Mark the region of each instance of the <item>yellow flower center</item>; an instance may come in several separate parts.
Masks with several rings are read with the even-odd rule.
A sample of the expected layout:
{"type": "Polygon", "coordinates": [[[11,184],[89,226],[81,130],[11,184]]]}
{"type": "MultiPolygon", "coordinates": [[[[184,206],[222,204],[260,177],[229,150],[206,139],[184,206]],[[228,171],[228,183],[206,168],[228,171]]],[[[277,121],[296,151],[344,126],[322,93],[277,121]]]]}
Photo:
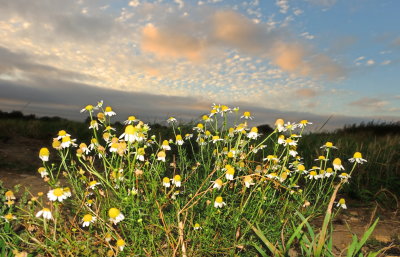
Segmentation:
{"type": "Polygon", "coordinates": [[[203,115],[202,119],[205,121],[209,119],[210,118],[206,115],[203,115]]]}
{"type": "Polygon", "coordinates": [[[331,148],[333,145],[333,143],[331,142],[326,142],[325,146],[328,148],[331,148]]]}
{"type": "Polygon", "coordinates": [[[63,143],[71,141],[70,136],[64,136],[62,139],[62,141],[63,143]]]}
{"type": "Polygon", "coordinates": [[[105,109],[105,112],[112,112],[112,108],[109,106],[108,105],[105,109]]]}
{"type": "Polygon", "coordinates": [[[197,128],[202,129],[204,128],[203,124],[199,123],[197,126],[197,128]]]}
{"type": "Polygon", "coordinates": [[[276,126],[283,126],[284,124],[284,120],[282,119],[277,119],[275,123],[276,126]]]}
{"type": "Polygon", "coordinates": [[[251,115],[251,113],[247,111],[245,112],[244,112],[243,116],[248,117],[252,116],[251,115]]]}
{"type": "Polygon", "coordinates": [[[310,176],[316,176],[317,175],[316,171],[311,171],[310,174],[310,176]]]}
{"type": "Polygon", "coordinates": [[[228,168],[230,169],[227,169],[226,173],[230,175],[234,175],[235,171],[236,170],[232,167],[228,168]]]}
{"type": "Polygon", "coordinates": [[[97,184],[97,182],[98,181],[94,180],[90,182],[89,181],[89,186],[93,186],[97,184]]]}
{"type": "Polygon", "coordinates": [[[54,141],[53,139],[52,146],[54,148],[59,148],[61,146],[61,142],[56,139],[54,141]]]}
{"type": "Polygon", "coordinates": [[[321,160],[325,160],[325,156],[319,156],[318,159],[321,160]]]}
{"type": "Polygon", "coordinates": [[[9,191],[6,192],[5,195],[7,198],[14,197],[14,196],[13,192],[9,190],[9,191]]]}
{"type": "Polygon", "coordinates": [[[216,184],[220,186],[222,186],[223,182],[221,179],[217,179],[216,181],[215,179],[215,184],[216,184]]]}
{"type": "Polygon", "coordinates": [[[215,202],[220,203],[224,202],[223,201],[223,198],[221,196],[217,196],[215,200],[215,202]]]}
{"type": "Polygon", "coordinates": [[[258,133],[258,128],[256,127],[252,127],[251,132],[256,133],[258,133]]]}
{"type": "Polygon", "coordinates": [[[12,220],[14,216],[10,213],[7,214],[3,217],[8,220],[12,220]]]}
{"type": "Polygon", "coordinates": [[[213,140],[217,140],[221,138],[217,135],[212,137],[213,140]]]}
{"type": "Polygon", "coordinates": [[[50,209],[48,208],[43,208],[42,211],[45,212],[50,212],[50,209]]]}
{"type": "Polygon", "coordinates": [[[353,157],[357,159],[358,159],[362,158],[362,154],[360,152],[356,152],[356,154],[355,152],[353,157]]]}
{"type": "Polygon", "coordinates": [[[84,108],[88,111],[92,111],[94,107],[92,106],[94,105],[88,105],[84,108]]]}
{"type": "Polygon", "coordinates": [[[333,164],[336,165],[341,165],[342,163],[340,159],[339,158],[335,158],[333,161],[333,164]]]}
{"type": "Polygon", "coordinates": [[[57,188],[53,190],[53,195],[57,196],[58,197],[62,196],[64,192],[62,188],[57,188]]]}
{"type": "Polygon", "coordinates": [[[100,112],[97,114],[97,118],[100,120],[104,120],[104,113],[100,112]]]}
{"type": "Polygon", "coordinates": [[[181,176],[179,175],[175,175],[174,177],[174,181],[181,181],[181,176]]]}
{"type": "Polygon", "coordinates": [[[125,241],[122,239],[118,239],[116,244],[117,244],[118,247],[125,246],[125,241]]]}
{"type": "Polygon", "coordinates": [[[113,208],[109,209],[108,213],[110,218],[114,218],[113,219],[117,217],[120,213],[120,211],[116,208],[113,208]]]}
{"type": "Polygon", "coordinates": [[[177,141],[181,141],[182,140],[182,136],[181,135],[177,135],[176,138],[177,141]]]}
{"type": "Polygon", "coordinates": [[[308,122],[308,120],[303,120],[299,122],[302,124],[307,124],[308,122]]]}
{"type": "Polygon", "coordinates": [[[297,169],[300,171],[304,171],[305,170],[305,166],[301,164],[297,166],[297,169]]]}
{"type": "Polygon", "coordinates": [[[132,125],[128,125],[125,129],[125,134],[132,135],[135,133],[135,129],[132,125]]]}
{"type": "Polygon", "coordinates": [[[39,154],[41,156],[49,156],[49,152],[48,148],[41,148],[39,154]]]}
{"type": "Polygon", "coordinates": [[[47,170],[43,167],[39,167],[41,168],[38,168],[38,172],[41,173],[45,172],[47,170]]]}
{"type": "Polygon", "coordinates": [[[164,140],[162,144],[164,146],[169,146],[169,144],[168,140],[164,140]]]}
{"type": "Polygon", "coordinates": [[[84,214],[83,220],[84,222],[88,222],[92,221],[92,217],[93,219],[92,215],[88,214],[86,214],[85,216],[84,214]]]}
{"type": "Polygon", "coordinates": [[[171,180],[167,177],[164,177],[163,179],[163,183],[169,183],[170,181],[171,180]]]}
{"type": "Polygon", "coordinates": [[[67,134],[65,130],[61,130],[58,132],[58,136],[65,136],[67,134]]]}
{"type": "Polygon", "coordinates": [[[345,200],[346,199],[342,198],[339,200],[339,204],[345,204],[345,200]]]}
{"type": "Polygon", "coordinates": [[[129,116],[128,119],[130,121],[135,121],[136,119],[136,117],[134,116],[129,116]]]}
{"type": "Polygon", "coordinates": [[[163,158],[167,157],[166,156],[166,153],[164,151],[160,151],[158,154],[158,157],[163,158]]]}

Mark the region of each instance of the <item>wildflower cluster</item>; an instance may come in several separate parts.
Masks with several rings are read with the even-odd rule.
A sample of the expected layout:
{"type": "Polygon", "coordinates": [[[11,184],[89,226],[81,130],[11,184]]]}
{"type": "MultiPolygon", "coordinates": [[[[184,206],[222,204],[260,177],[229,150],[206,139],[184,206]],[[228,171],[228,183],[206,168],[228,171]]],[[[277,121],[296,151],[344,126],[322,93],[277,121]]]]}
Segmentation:
{"type": "MultiPolygon", "coordinates": [[[[251,238],[244,219],[257,223],[270,224],[271,233],[279,238],[282,227],[277,220],[285,220],[299,210],[305,214],[317,211],[327,202],[334,185],[348,182],[356,165],[366,162],[358,152],[349,160],[353,165],[349,172],[342,160],[335,156],[336,146],[329,141],[320,148],[321,155],[315,159],[315,165],[308,167],[300,155],[299,143],[305,128],[312,123],[305,120],[295,123],[278,119],[272,132],[266,136],[259,132],[259,127],[248,124],[255,118],[248,110],[240,114],[238,107],[232,108],[225,105],[213,105],[209,113],[203,115],[198,123],[192,128],[181,128],[174,116],[166,120],[174,135],[169,138],[159,138],[155,135],[151,136],[151,127],[133,115],[126,118],[122,131],[112,125],[111,120],[116,114],[110,106],[103,108],[103,101],[95,105],[88,105],[80,111],[87,112],[90,118],[88,126],[92,133],[91,141],[79,142],[64,129],[53,138],[52,149],[43,148],[38,152],[43,164],[37,171],[51,189],[46,193],[47,201],[40,201],[32,210],[31,220],[43,229],[37,247],[41,248],[47,241],[56,242],[67,237],[86,246],[85,253],[111,256],[158,255],[172,256],[177,251],[191,251],[190,255],[205,255],[209,252],[224,249],[234,253],[236,247],[232,247],[231,235],[242,228],[244,232],[237,239],[237,243],[247,244],[246,251],[254,250],[248,242],[251,238]],[[56,165],[53,156],[57,156],[61,161],[56,165]],[[230,121],[229,116],[235,116],[235,122],[230,121]]],[[[8,222],[18,217],[10,213],[2,217],[8,222]]],[[[6,192],[6,201],[14,201],[14,194],[6,192]]],[[[342,198],[337,206],[347,208],[342,198]]],[[[83,254],[78,246],[75,255],[83,254]]],[[[45,247],[41,251],[51,251],[45,247]]],[[[31,237],[38,237],[32,232],[31,237]]]]}

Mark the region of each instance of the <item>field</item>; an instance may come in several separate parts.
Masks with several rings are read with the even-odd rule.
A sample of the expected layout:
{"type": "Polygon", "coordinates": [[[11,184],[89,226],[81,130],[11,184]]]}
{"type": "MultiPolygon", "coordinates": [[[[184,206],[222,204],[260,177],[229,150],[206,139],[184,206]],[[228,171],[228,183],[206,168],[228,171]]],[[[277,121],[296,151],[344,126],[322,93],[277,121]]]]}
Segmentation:
{"type": "Polygon", "coordinates": [[[1,256],[13,256],[13,252],[43,256],[60,255],[60,250],[66,256],[195,256],[296,256],[335,256],[342,251],[348,256],[377,252],[396,253],[398,239],[398,231],[383,240],[369,240],[366,248],[366,240],[343,246],[346,241],[331,243],[333,229],[344,228],[346,223],[361,226],[373,226],[376,217],[381,217],[376,230],[385,234],[399,222],[398,216],[400,188],[400,124],[364,124],[346,127],[331,133],[307,133],[307,121],[297,122],[294,127],[284,122],[255,129],[244,126],[250,114],[232,112],[231,116],[238,121],[234,126],[228,126],[228,112],[216,106],[199,124],[176,124],[172,118],[167,125],[152,124],[148,126],[132,118],[132,131],[128,130],[129,125],[111,123],[107,116],[98,116],[98,112],[107,113],[107,108],[92,113],[85,123],[73,122],[57,118],[37,118],[16,113],[2,113],[0,123],[1,150],[0,155],[1,178],[5,181],[2,188],[3,201],[7,203],[5,192],[11,189],[18,198],[12,203],[3,205],[0,215],[4,217],[0,234],[3,241],[1,256]],[[39,151],[43,146],[50,150],[50,162],[38,158],[39,151]],[[18,182],[30,187],[30,194],[10,187],[18,182]],[[36,216],[44,208],[51,210],[51,219],[36,216]],[[57,188],[64,192],[54,201],[46,195],[50,189],[57,197],[57,188]],[[83,151],[81,142],[94,146],[91,153],[83,151]],[[48,174],[42,177],[37,171],[42,165],[48,174]],[[122,135],[123,141],[112,141],[112,137],[122,135]],[[66,196],[65,187],[71,188],[72,196],[66,196]],[[65,132],[72,136],[64,141],[65,132]],[[110,152],[114,142],[116,152],[110,152]],[[59,145],[52,140],[59,137],[59,145]]]}

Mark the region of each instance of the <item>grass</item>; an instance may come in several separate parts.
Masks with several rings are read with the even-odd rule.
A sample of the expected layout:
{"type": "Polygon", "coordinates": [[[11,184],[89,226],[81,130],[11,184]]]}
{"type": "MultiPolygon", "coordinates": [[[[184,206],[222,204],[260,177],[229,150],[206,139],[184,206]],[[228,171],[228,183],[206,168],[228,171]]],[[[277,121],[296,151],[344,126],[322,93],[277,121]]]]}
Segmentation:
{"type": "MultiPolygon", "coordinates": [[[[341,210],[334,202],[338,191],[353,194],[353,184],[360,190],[369,190],[370,194],[362,194],[358,197],[369,197],[383,187],[389,190],[396,189],[391,179],[398,176],[398,170],[391,167],[397,160],[397,145],[392,144],[390,148],[379,148],[379,143],[386,137],[376,137],[374,145],[365,139],[361,143],[352,133],[303,134],[307,121],[292,124],[279,120],[270,133],[260,135],[257,128],[247,127],[249,112],[242,114],[225,106],[215,106],[199,123],[182,125],[171,119],[168,127],[158,125],[150,126],[132,117],[130,126],[110,122],[112,109],[88,105],[85,109],[90,115],[85,123],[69,122],[62,119],[44,119],[3,117],[0,127],[4,137],[22,136],[41,139],[48,136],[51,146],[40,149],[39,157],[43,160],[44,179],[51,190],[42,195],[22,197],[11,204],[4,189],[0,187],[3,205],[0,235],[5,243],[3,256],[11,256],[13,251],[28,251],[31,255],[104,256],[252,256],[274,253],[277,243],[283,242],[279,252],[285,255],[293,242],[304,256],[329,254],[332,218],[341,210]],[[321,214],[326,215],[320,235],[311,230],[308,221],[321,214]],[[368,161],[365,166],[347,161],[356,152],[361,152],[368,161]],[[51,213],[51,218],[37,217],[40,210],[51,213]],[[378,168],[382,176],[378,184],[373,180],[378,168]],[[309,229],[310,237],[300,234],[304,225],[309,229]],[[69,183],[61,185],[61,178],[65,178],[69,183]],[[321,155],[327,160],[314,161],[321,155]],[[333,164],[343,164],[345,171],[333,164]],[[260,242],[268,242],[266,250],[260,242]],[[369,168],[375,169],[373,175],[369,168]],[[388,167],[381,166],[384,162],[388,167]]],[[[348,257],[357,254],[366,241],[365,237],[349,246],[355,249],[348,257]]]]}

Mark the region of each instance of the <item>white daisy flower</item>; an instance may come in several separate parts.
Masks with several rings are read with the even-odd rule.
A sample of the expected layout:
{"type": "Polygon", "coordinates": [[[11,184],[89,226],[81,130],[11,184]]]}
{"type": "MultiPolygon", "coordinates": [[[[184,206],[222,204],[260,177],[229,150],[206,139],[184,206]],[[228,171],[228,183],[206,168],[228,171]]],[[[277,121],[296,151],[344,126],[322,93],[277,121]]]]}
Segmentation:
{"type": "Polygon", "coordinates": [[[43,209],[39,211],[36,215],[37,219],[38,218],[42,216],[44,219],[48,219],[49,220],[53,218],[52,214],[49,208],[43,208],[43,209]]]}
{"type": "Polygon", "coordinates": [[[50,201],[57,201],[61,202],[67,198],[68,197],[64,194],[64,190],[61,188],[57,188],[50,190],[47,194],[47,195],[50,201]]]}
{"type": "Polygon", "coordinates": [[[115,225],[121,221],[125,218],[123,214],[121,213],[119,209],[115,208],[111,208],[110,210],[109,208],[108,214],[110,218],[109,220],[115,224],[113,225],[115,225]]]}

